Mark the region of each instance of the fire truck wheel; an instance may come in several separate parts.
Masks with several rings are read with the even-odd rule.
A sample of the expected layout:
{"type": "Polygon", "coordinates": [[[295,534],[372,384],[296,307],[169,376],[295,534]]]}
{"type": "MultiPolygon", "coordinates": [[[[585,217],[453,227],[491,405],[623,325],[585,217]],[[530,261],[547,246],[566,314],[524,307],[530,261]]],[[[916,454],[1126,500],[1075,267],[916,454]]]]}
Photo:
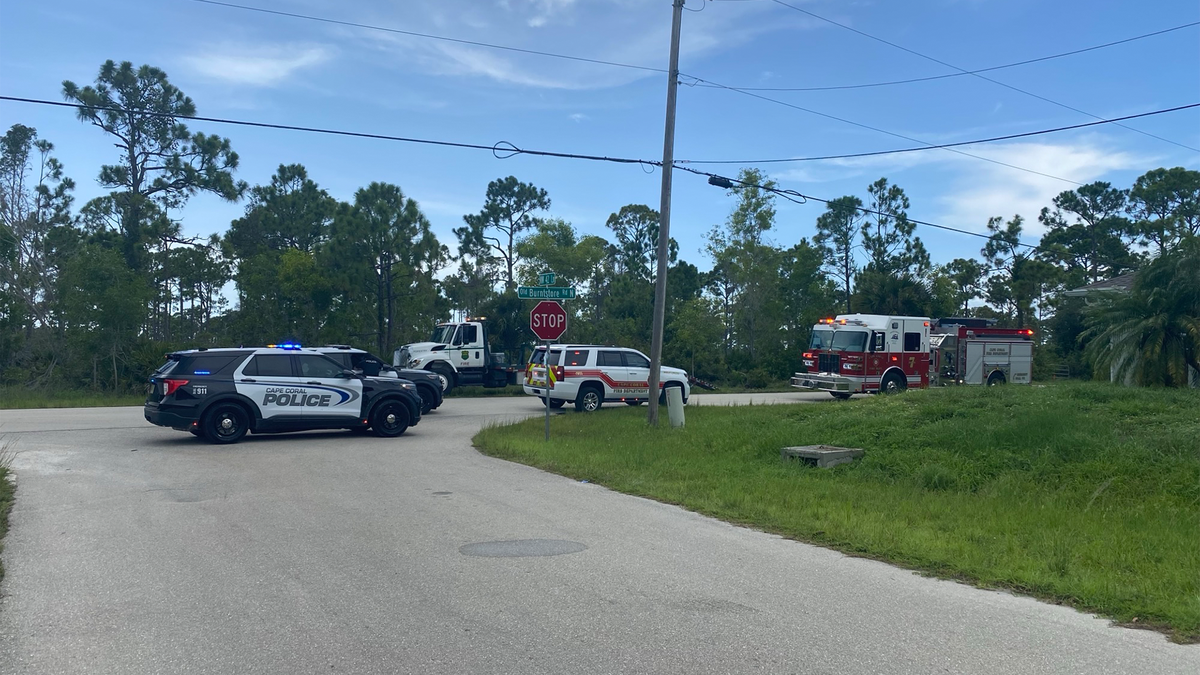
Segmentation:
{"type": "Polygon", "coordinates": [[[881,382],[880,391],[886,394],[894,394],[903,392],[906,388],[907,384],[906,379],[894,372],[885,376],[881,382]]]}
{"type": "Polygon", "coordinates": [[[833,397],[839,400],[849,400],[853,396],[849,393],[837,392],[830,392],[833,397]]]}
{"type": "Polygon", "coordinates": [[[987,386],[994,386],[1006,384],[1006,378],[1003,372],[997,370],[990,375],[987,381],[987,386]]]}

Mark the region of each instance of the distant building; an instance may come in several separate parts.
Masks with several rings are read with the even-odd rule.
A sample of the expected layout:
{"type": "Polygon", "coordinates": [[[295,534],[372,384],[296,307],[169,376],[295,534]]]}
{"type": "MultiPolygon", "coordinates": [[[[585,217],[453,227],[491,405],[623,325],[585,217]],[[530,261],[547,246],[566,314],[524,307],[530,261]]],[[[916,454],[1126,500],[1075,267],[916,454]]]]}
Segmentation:
{"type": "MultiPolygon", "coordinates": [[[[1106,294],[1123,294],[1132,291],[1136,278],[1136,271],[1105,280],[1098,281],[1088,285],[1066,291],[1065,295],[1069,297],[1081,297],[1089,302],[1106,294]]],[[[1188,381],[1189,387],[1200,388],[1200,372],[1193,368],[1188,368],[1188,381]]],[[[1110,382],[1118,382],[1116,366],[1114,362],[1110,367],[1110,382]]],[[[1128,376],[1123,384],[1128,385],[1132,384],[1128,376]]]]}

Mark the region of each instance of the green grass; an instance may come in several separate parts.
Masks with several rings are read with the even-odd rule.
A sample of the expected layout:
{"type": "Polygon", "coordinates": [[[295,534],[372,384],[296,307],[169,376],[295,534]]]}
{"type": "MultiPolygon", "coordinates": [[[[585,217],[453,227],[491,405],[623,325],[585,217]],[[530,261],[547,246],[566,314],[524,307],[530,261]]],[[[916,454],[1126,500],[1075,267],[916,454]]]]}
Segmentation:
{"type": "MultiPolygon", "coordinates": [[[[10,467],[12,456],[9,443],[0,443],[0,553],[3,553],[3,540],[8,530],[8,518],[15,496],[15,487],[9,476],[10,467]]],[[[5,572],[2,559],[0,559],[0,581],[3,580],[5,572]]]]}
{"type": "Polygon", "coordinates": [[[68,391],[48,392],[17,387],[0,388],[0,409],[61,408],[85,407],[139,406],[145,402],[145,394],[119,394],[84,391],[68,391]]]}
{"type": "Polygon", "coordinates": [[[1006,588],[1104,615],[1124,624],[1156,628],[1183,642],[1200,642],[1200,392],[1133,389],[1086,383],[1036,387],[957,388],[907,392],[903,395],[807,405],[688,408],[685,429],[646,429],[643,410],[605,409],[593,415],[569,414],[553,418],[552,444],[542,442],[542,419],[482,430],[474,439],[483,452],[786,536],[985,587],[1006,588]],[[780,447],[820,443],[865,448],[868,454],[858,462],[827,470],[780,460],[780,447]]]}

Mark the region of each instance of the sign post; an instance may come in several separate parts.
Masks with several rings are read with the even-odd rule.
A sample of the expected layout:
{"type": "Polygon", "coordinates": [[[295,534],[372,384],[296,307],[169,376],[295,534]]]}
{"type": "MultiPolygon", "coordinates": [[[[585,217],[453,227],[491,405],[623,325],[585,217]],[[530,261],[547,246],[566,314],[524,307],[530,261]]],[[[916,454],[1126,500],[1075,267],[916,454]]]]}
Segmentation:
{"type": "Polygon", "coordinates": [[[565,311],[559,303],[551,300],[543,300],[535,306],[530,315],[530,329],[539,338],[545,342],[545,354],[544,358],[545,376],[545,400],[546,406],[545,429],[545,440],[549,441],[550,394],[554,381],[552,370],[553,366],[550,362],[550,345],[552,341],[558,340],[565,331],[567,326],[567,316],[565,311]]]}

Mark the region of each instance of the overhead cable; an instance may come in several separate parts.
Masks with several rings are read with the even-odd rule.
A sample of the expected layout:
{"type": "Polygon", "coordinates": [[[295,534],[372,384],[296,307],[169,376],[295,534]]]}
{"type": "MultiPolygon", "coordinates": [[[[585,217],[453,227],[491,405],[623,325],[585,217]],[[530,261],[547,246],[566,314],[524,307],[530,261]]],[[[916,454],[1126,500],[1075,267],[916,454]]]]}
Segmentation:
{"type": "Polygon", "coordinates": [[[880,151],[833,155],[749,160],[676,160],[681,164],[761,164],[817,161],[858,158],[907,153],[989,143],[1043,135],[1115,123],[1120,121],[1147,117],[1200,107],[1200,102],[1175,107],[1080,124],[973,140],[950,143],[880,151]]]}
{"type": "MultiPolygon", "coordinates": [[[[1107,48],[1165,34],[1200,25],[1200,20],[1165,29],[1075,50],[994,66],[966,71],[933,76],[861,84],[805,87],[738,87],[747,91],[792,92],[806,92],[863,89],[923,82],[954,78],[1005,69],[1062,58],[1107,48]]],[[[699,86],[710,87],[713,85],[703,84],[699,86]]]]}
{"type": "MultiPolygon", "coordinates": [[[[1099,116],[1035,93],[1025,90],[968,70],[901,45],[865,32],[842,23],[832,20],[800,7],[781,0],[769,0],[776,4],[855,33],[859,35],[933,62],[960,72],[1017,92],[1095,119],[1104,119],[1099,116]]],[[[1131,127],[1118,123],[1117,126],[1174,145],[1199,153],[1199,149],[1131,127]]]]}
{"type": "Polygon", "coordinates": [[[402,35],[527,54],[594,64],[660,73],[667,73],[666,69],[541,51],[491,43],[449,37],[335,19],[331,18],[270,9],[215,0],[191,0],[192,2],[260,13],[287,17],[402,35]]]}

